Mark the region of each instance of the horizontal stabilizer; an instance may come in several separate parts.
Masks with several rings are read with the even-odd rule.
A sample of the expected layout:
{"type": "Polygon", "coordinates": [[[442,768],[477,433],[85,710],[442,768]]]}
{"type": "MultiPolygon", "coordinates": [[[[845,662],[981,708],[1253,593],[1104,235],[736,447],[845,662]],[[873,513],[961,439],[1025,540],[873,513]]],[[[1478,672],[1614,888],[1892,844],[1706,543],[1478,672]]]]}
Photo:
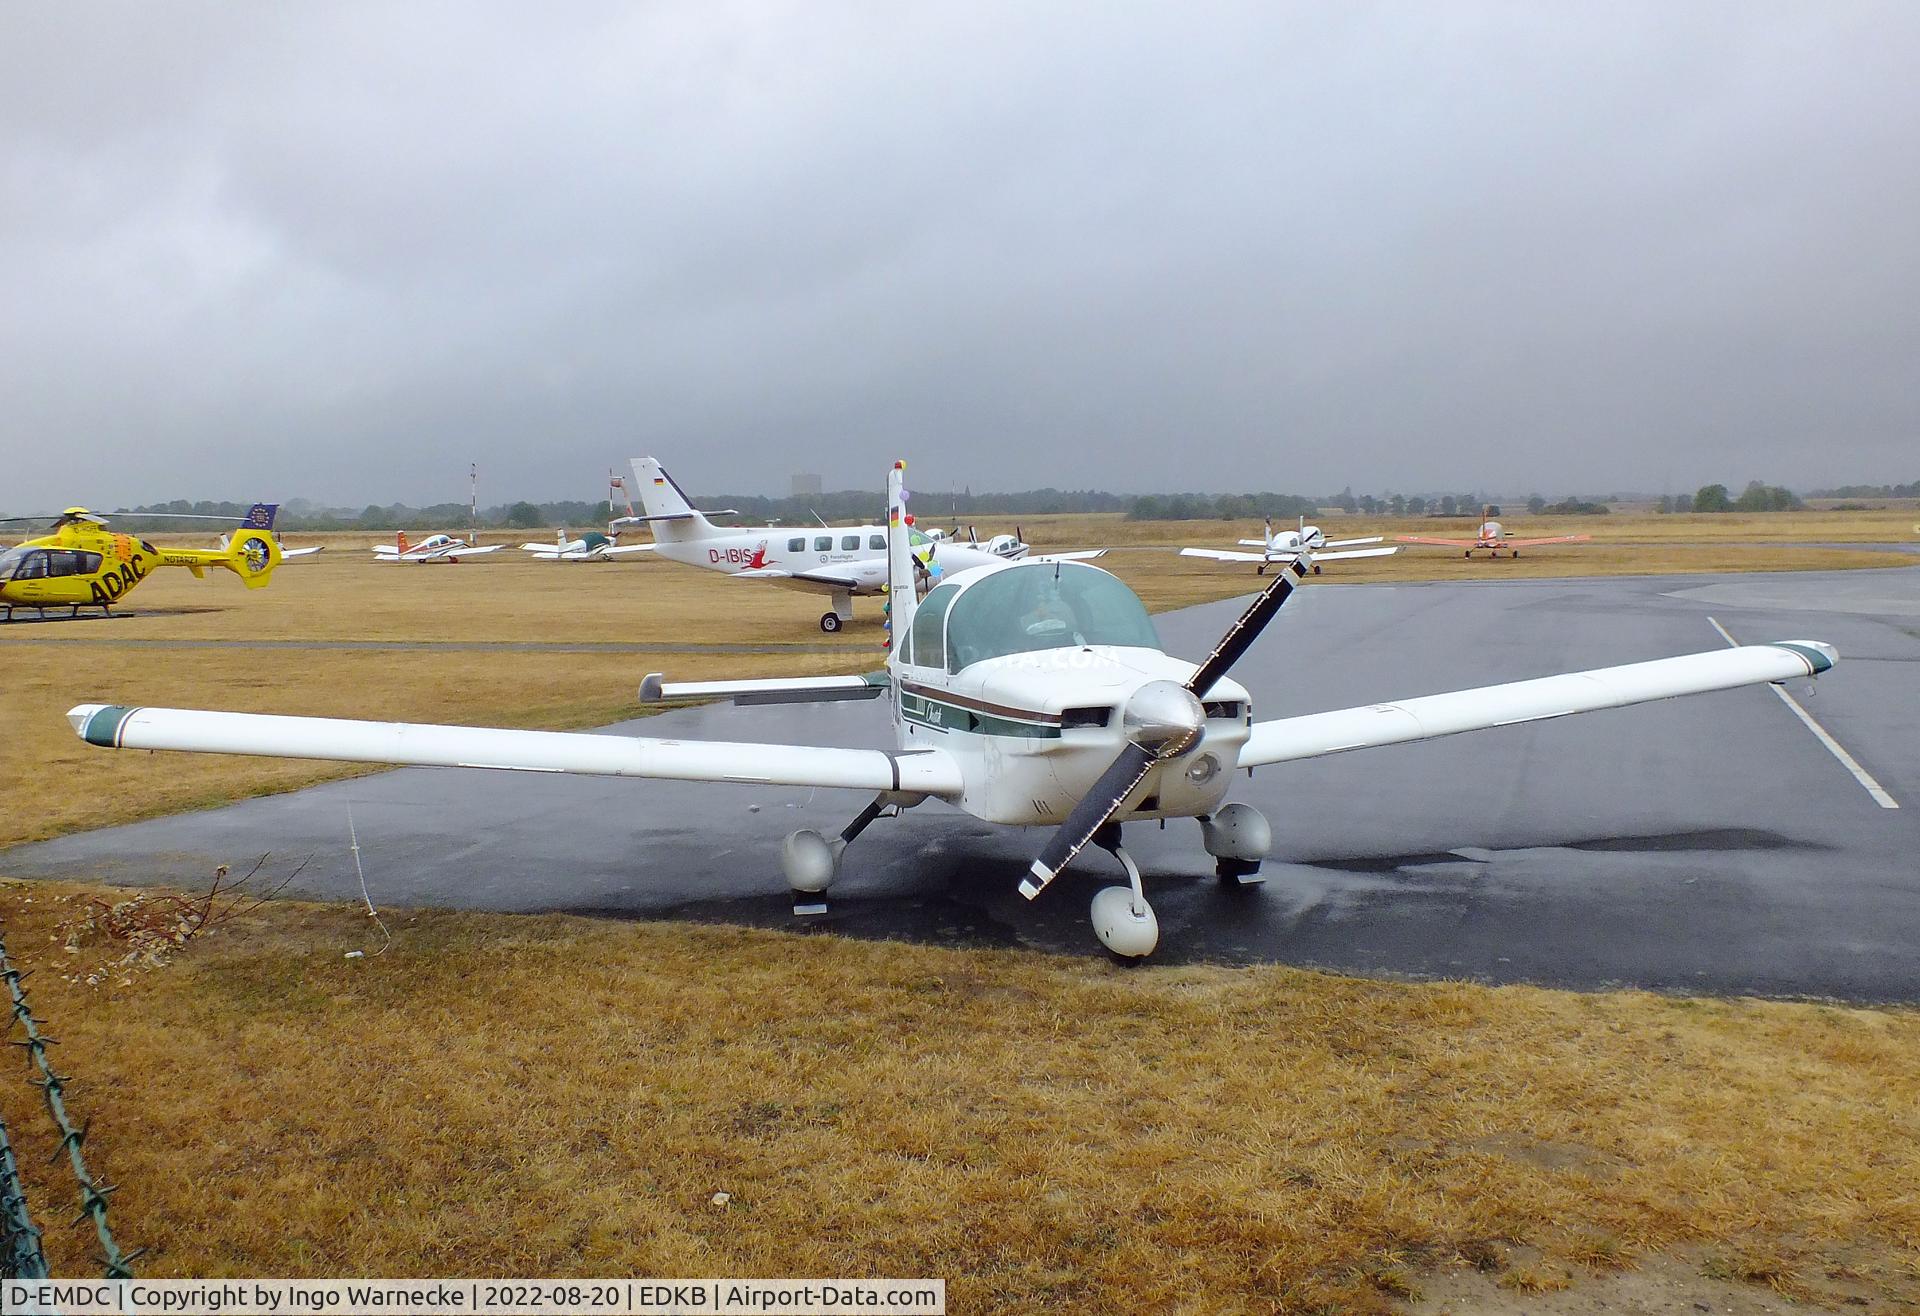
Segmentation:
{"type": "Polygon", "coordinates": [[[639,688],[639,699],[645,703],[682,700],[729,699],[740,705],[781,703],[826,702],[873,699],[887,692],[891,682],[885,671],[859,675],[800,678],[781,678],[702,682],[664,682],[662,673],[647,674],[639,688]]]}

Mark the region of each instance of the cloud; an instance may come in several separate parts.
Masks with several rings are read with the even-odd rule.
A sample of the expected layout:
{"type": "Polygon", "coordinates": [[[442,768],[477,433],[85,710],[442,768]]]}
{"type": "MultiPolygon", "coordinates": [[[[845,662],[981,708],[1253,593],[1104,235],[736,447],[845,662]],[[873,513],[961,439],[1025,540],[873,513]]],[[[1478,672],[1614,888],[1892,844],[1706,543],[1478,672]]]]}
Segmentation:
{"type": "Polygon", "coordinates": [[[350,504],[459,497],[468,461],[480,462],[484,496],[592,497],[608,464],[651,450],[693,489],[778,492],[795,469],[876,486],[886,460],[909,455],[926,487],[1480,487],[1591,491],[1761,477],[1792,483],[1909,478],[1920,411],[1920,261],[1909,232],[1920,184],[1912,6],[1763,4],[1565,8],[1511,5],[399,6],[14,6],[0,12],[0,448],[19,506],[179,497],[305,496],[350,504]]]}

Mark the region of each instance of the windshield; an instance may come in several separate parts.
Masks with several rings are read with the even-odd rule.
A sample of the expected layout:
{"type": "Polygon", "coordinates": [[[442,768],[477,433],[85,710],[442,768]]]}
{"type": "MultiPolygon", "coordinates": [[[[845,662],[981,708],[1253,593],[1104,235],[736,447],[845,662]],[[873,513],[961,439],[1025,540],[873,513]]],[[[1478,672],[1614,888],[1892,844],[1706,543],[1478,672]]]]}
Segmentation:
{"type": "Polygon", "coordinates": [[[20,565],[34,550],[26,546],[17,546],[0,553],[0,582],[12,579],[20,565]]]}
{"type": "Polygon", "coordinates": [[[966,587],[950,610],[947,631],[948,670],[956,672],[973,663],[1010,654],[1089,645],[1160,648],[1159,640],[1143,603],[1125,584],[1102,570],[1077,563],[1035,564],[996,572],[966,587]]]}

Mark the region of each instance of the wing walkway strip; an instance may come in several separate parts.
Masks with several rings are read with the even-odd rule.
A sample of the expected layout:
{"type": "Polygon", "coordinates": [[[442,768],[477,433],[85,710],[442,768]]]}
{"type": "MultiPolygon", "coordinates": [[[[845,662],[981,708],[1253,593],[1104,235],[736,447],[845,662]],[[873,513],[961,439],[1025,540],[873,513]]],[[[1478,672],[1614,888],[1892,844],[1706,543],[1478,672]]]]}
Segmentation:
{"type": "MultiPolygon", "coordinates": [[[[1770,687],[1788,707],[1883,809],[1898,809],[1900,805],[1801,705],[1783,686],[1775,684],[1770,687]]],[[[1734,638],[1713,616],[1706,619],[1730,647],[1741,647],[1734,638]]]]}

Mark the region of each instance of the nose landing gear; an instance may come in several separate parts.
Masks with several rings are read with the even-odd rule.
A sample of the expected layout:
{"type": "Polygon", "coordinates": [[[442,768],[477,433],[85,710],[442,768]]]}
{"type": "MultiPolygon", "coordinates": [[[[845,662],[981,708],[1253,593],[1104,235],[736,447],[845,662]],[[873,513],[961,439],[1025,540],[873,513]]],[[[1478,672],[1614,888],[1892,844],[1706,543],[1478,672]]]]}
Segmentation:
{"type": "Polygon", "coordinates": [[[1113,854],[1127,872],[1130,885],[1105,887],[1096,894],[1091,904],[1090,917],[1093,929],[1104,946],[1117,958],[1130,962],[1149,956],[1158,944],[1157,918],[1144,896],[1141,874],[1136,864],[1120,843],[1118,824],[1109,824],[1111,835],[1096,836],[1095,843],[1113,854]]]}

